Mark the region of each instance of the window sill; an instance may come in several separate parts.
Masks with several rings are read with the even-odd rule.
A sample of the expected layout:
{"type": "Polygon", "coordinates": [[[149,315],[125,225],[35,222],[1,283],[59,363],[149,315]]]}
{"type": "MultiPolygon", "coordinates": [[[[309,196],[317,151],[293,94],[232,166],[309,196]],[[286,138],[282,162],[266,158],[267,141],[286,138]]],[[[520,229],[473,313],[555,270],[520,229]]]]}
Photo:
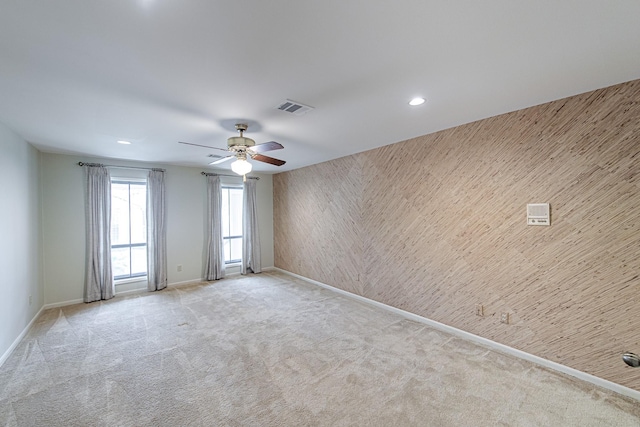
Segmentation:
{"type": "Polygon", "coordinates": [[[115,286],[128,284],[131,283],[147,281],[147,276],[141,276],[137,277],[121,279],[114,280],[114,282],[115,286]]]}

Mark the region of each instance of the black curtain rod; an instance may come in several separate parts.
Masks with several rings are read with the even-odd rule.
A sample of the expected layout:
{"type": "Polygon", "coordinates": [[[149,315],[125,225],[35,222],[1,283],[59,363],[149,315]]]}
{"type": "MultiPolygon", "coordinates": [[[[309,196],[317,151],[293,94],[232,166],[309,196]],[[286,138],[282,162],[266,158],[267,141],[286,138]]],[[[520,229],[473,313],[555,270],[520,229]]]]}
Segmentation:
{"type": "MultiPolygon", "coordinates": [[[[222,174],[216,173],[212,173],[204,172],[205,171],[201,172],[201,175],[208,176],[220,176],[237,177],[241,177],[238,175],[222,174]]],[[[258,180],[261,178],[257,177],[245,177],[248,179],[253,179],[258,180]]]]}
{"type": "Polygon", "coordinates": [[[109,165],[97,163],[92,163],[78,162],[78,166],[99,167],[118,168],[123,169],[127,169],[148,170],[165,172],[165,169],[155,168],[133,167],[129,166],[125,166],[109,165]]]}

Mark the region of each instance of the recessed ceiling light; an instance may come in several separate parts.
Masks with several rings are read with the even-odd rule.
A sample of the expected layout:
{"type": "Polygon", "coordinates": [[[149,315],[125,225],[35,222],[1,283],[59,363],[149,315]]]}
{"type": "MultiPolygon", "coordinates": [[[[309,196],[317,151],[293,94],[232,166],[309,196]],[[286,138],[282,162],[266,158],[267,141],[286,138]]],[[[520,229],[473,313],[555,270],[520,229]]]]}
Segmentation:
{"type": "Polygon", "coordinates": [[[117,141],[119,144],[130,145],[131,143],[131,142],[124,140],[119,140],[117,141]]]}
{"type": "Polygon", "coordinates": [[[409,103],[409,105],[413,106],[417,106],[423,104],[425,101],[425,99],[421,97],[415,97],[417,98],[413,98],[409,103]]]}

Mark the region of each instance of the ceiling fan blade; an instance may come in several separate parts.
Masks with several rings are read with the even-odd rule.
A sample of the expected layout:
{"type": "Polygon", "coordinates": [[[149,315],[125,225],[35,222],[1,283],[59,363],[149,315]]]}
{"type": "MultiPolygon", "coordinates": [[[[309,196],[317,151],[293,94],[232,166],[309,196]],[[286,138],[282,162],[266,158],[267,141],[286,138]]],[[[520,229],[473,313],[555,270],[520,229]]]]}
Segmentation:
{"type": "Polygon", "coordinates": [[[235,158],[235,156],[227,156],[214,161],[208,164],[211,165],[216,165],[222,163],[231,159],[235,158]]]}
{"type": "Polygon", "coordinates": [[[229,150],[225,149],[214,147],[203,145],[193,143],[178,141],[178,143],[182,144],[189,145],[206,148],[210,149],[214,149],[223,151],[227,151],[229,150]]]}
{"type": "Polygon", "coordinates": [[[259,154],[251,154],[251,159],[275,165],[277,166],[281,166],[285,164],[286,162],[282,160],[259,154]]]}
{"type": "Polygon", "coordinates": [[[284,148],[280,143],[273,141],[268,141],[270,142],[260,143],[262,144],[257,144],[247,149],[255,153],[261,153],[274,150],[282,149],[284,148]]]}

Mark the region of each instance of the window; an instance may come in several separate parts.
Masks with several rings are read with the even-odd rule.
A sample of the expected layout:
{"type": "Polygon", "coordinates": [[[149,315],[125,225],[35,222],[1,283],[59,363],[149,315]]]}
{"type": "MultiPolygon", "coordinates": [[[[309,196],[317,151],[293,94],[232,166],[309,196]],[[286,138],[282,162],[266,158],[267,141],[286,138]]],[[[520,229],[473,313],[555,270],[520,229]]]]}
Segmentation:
{"type": "Polygon", "coordinates": [[[222,221],[225,262],[227,264],[241,262],[242,258],[242,218],[243,196],[243,189],[236,187],[222,187],[222,221]]]}
{"type": "Polygon", "coordinates": [[[146,199],[146,182],[136,181],[112,180],[111,235],[111,250],[113,275],[115,280],[147,276],[147,254],[146,199]]]}

